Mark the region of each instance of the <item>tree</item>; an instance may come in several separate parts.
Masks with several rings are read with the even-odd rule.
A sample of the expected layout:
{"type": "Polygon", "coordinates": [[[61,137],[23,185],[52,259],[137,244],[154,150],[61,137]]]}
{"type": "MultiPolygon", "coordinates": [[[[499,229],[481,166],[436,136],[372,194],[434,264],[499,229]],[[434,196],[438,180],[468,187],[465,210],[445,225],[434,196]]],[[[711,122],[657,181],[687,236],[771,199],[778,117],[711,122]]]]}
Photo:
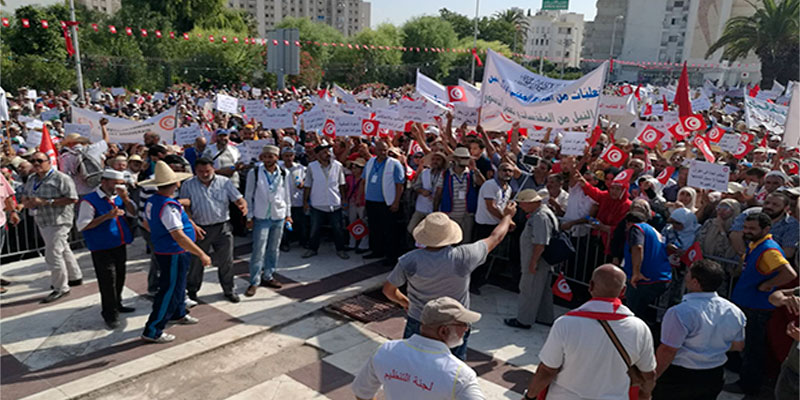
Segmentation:
{"type": "Polygon", "coordinates": [[[754,3],[750,3],[756,10],[752,16],[742,16],[730,18],[726,23],[723,33],[717,41],[710,46],[706,54],[706,59],[719,49],[724,48],[723,58],[731,61],[746,57],[750,51],[754,52],[761,62],[761,87],[771,87],[774,79],[785,83],[789,80],[798,80],[800,50],[798,12],[800,8],[800,0],[761,0],[763,7],[757,7],[754,3]]]}
{"type": "Polygon", "coordinates": [[[306,18],[301,18],[287,17],[276,25],[276,29],[295,28],[299,30],[299,37],[304,41],[311,41],[312,45],[303,44],[303,50],[305,50],[316,60],[322,65],[326,65],[330,58],[333,51],[334,47],[330,46],[320,46],[316,44],[329,43],[340,43],[344,42],[344,36],[334,28],[326,24],[313,22],[306,18]]]}
{"type": "Polygon", "coordinates": [[[473,37],[474,33],[474,21],[466,16],[449,10],[446,8],[439,9],[439,17],[450,23],[456,33],[458,39],[462,39],[466,37],[473,37]]]}
{"type": "Polygon", "coordinates": [[[499,11],[494,14],[495,19],[499,21],[504,21],[513,27],[512,36],[513,39],[511,44],[512,48],[512,52],[518,52],[519,44],[524,44],[527,37],[527,33],[529,26],[528,21],[522,9],[513,8],[502,11],[499,11]]]}
{"type": "MultiPolygon", "coordinates": [[[[456,84],[459,78],[469,81],[470,78],[472,61],[475,57],[469,53],[461,53],[457,54],[450,72],[450,74],[447,78],[442,80],[443,83],[450,84],[456,84]]],[[[478,39],[477,46],[478,55],[485,64],[486,55],[484,53],[487,49],[491,49],[507,57],[511,57],[511,52],[509,46],[498,41],[489,42],[478,39]]],[[[458,42],[457,47],[464,48],[472,48],[473,42],[473,38],[463,38],[458,42]]],[[[480,83],[484,68],[476,64],[475,69],[476,73],[475,78],[480,83]]]]}
{"type": "Polygon", "coordinates": [[[440,18],[431,16],[412,18],[404,24],[402,28],[404,38],[403,46],[416,50],[403,52],[402,59],[405,64],[412,64],[419,68],[423,73],[437,79],[447,75],[455,57],[455,53],[449,52],[425,52],[424,48],[442,48],[447,49],[455,47],[457,40],[456,34],[449,22],[440,18]]]}
{"type": "Polygon", "coordinates": [[[377,46],[402,46],[402,32],[392,24],[384,23],[374,30],[368,28],[363,30],[354,36],[351,41],[354,47],[336,48],[327,69],[326,80],[342,82],[351,88],[367,82],[383,82],[393,86],[404,83],[403,75],[397,73],[402,61],[400,52],[396,50],[381,50],[377,46]],[[365,50],[363,46],[370,46],[365,50]],[[359,49],[354,45],[359,44],[359,49]]]}

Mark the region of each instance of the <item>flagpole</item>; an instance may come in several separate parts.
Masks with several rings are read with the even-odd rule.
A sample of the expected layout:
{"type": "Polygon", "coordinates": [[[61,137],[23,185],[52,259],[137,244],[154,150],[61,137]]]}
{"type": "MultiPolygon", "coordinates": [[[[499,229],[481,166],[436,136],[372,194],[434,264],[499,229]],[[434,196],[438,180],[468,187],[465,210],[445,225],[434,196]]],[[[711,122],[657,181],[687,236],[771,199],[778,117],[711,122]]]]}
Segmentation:
{"type": "MultiPolygon", "coordinates": [[[[476,0],[476,9],[474,25],[473,38],[473,48],[475,52],[477,49],[478,21],[479,9],[479,0],[476,0]]],[[[475,62],[476,64],[475,58],[473,53],[471,65],[471,83],[475,86],[475,62]]]]}
{"type": "Polygon", "coordinates": [[[79,46],[79,42],[77,28],[75,13],[74,0],[69,0],[70,8],[70,19],[72,23],[70,24],[71,34],[73,39],[75,52],[74,55],[78,92],[80,101],[85,103],[85,98],[83,81],[79,46]]]}

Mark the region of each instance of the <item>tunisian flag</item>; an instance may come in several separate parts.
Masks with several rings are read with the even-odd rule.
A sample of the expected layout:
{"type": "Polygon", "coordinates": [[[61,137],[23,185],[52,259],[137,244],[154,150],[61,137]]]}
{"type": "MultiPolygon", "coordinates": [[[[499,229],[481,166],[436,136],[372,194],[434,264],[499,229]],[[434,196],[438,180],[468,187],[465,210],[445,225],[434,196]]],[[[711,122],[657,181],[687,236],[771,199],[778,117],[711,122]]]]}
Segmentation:
{"type": "Polygon", "coordinates": [[[691,103],[689,96],[689,89],[688,74],[687,63],[684,61],[682,72],[678,82],[678,85],[673,103],[677,104],[679,109],[679,117],[683,117],[693,115],[691,103]]]}
{"type": "Polygon", "coordinates": [[[39,151],[47,154],[50,159],[52,166],[58,168],[57,154],[48,129],[46,125],[42,129],[42,136],[41,141],[39,147],[39,151]]]}
{"type": "Polygon", "coordinates": [[[573,297],[573,294],[564,276],[563,272],[560,272],[558,276],[551,289],[553,294],[567,301],[571,301],[573,297]]]}

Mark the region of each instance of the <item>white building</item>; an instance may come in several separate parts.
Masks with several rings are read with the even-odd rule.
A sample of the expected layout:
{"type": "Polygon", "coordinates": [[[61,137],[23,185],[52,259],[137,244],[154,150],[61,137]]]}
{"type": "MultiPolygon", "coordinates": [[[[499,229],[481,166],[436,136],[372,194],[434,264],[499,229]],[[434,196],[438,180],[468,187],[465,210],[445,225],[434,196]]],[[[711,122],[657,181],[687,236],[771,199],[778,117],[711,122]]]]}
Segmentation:
{"type": "Polygon", "coordinates": [[[256,19],[259,36],[264,37],[271,30],[285,17],[297,17],[308,18],[313,21],[327,24],[335,28],[347,36],[353,35],[363,29],[370,26],[371,14],[371,3],[360,0],[228,0],[227,4],[229,8],[246,11],[256,19]]]}
{"type": "MultiPolygon", "coordinates": [[[[752,15],[755,10],[744,0],[597,0],[598,13],[595,20],[587,26],[583,57],[593,59],[608,59],[611,52],[611,37],[615,37],[613,51],[614,58],[623,61],[668,63],[709,64],[721,64],[722,49],[706,59],[705,54],[710,46],[721,36],[726,22],[730,17],[752,15]]],[[[758,60],[752,53],[746,60],[737,61],[735,71],[729,68],[705,69],[704,78],[721,79],[729,83],[741,77],[741,72],[747,72],[749,82],[760,78],[758,60]]],[[[642,68],[615,64],[614,80],[636,81],[642,68]]]]}
{"type": "Polygon", "coordinates": [[[77,0],[76,3],[81,4],[90,9],[104,13],[109,15],[113,14],[121,8],[121,0],[77,0]]]}
{"type": "Polygon", "coordinates": [[[568,67],[579,67],[584,36],[584,27],[583,14],[573,13],[563,13],[556,11],[539,11],[534,15],[527,17],[528,29],[524,50],[524,54],[535,57],[541,57],[559,63],[566,61],[568,67]]]}

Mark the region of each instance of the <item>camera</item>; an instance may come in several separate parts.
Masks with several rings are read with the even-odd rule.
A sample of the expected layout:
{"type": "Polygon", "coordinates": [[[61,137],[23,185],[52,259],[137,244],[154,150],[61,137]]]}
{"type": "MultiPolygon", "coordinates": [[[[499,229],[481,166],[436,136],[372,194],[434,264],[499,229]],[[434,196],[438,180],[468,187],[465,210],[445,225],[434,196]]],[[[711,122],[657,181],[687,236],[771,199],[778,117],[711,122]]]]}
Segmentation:
{"type": "Polygon", "coordinates": [[[523,158],[522,162],[527,165],[533,167],[537,166],[540,160],[540,157],[533,155],[524,155],[523,158]]]}

